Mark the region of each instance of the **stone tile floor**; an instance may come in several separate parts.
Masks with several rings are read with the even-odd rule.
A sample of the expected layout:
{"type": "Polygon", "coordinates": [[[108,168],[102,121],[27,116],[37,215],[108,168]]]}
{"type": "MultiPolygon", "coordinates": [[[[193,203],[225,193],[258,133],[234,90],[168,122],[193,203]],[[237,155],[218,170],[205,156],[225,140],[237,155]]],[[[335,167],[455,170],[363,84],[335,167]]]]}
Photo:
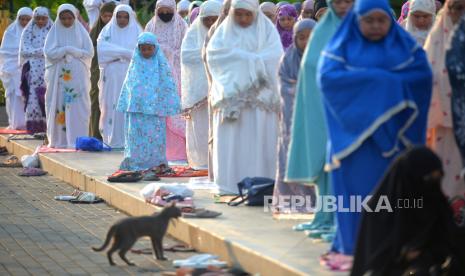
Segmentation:
{"type": "MultiPolygon", "coordinates": [[[[113,257],[118,266],[111,267],[104,252],[93,252],[90,247],[102,244],[107,231],[112,223],[126,216],[105,203],[95,204],[74,204],[67,202],[54,201],[53,196],[63,194],[71,194],[74,189],[67,184],[51,176],[33,177],[28,178],[16,176],[20,169],[12,168],[0,168],[0,275],[63,275],[67,274],[76,275],[125,275],[154,274],[159,275],[164,271],[174,271],[171,260],[187,258],[195,253],[176,253],[164,252],[169,261],[157,261],[150,255],[127,254],[128,259],[136,263],[137,267],[127,267],[116,253],[113,257]]],[[[143,249],[151,247],[149,239],[141,239],[135,244],[134,249],[143,249]]],[[[164,238],[165,247],[179,243],[169,237],[164,238]]],[[[0,157],[0,162],[5,158],[0,157]]]]}

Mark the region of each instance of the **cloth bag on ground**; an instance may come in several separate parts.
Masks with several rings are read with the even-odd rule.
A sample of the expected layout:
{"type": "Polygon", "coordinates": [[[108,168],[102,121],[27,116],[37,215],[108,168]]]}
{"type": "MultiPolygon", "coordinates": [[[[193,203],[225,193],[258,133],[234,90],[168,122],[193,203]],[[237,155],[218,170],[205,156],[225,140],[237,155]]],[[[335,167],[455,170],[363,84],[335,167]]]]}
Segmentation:
{"type": "Polygon", "coordinates": [[[231,200],[228,204],[230,206],[237,206],[245,202],[245,205],[250,206],[264,206],[264,197],[273,195],[275,180],[263,177],[259,177],[249,178],[247,177],[237,184],[238,185],[239,195],[231,200]],[[241,200],[237,201],[240,197],[241,200]]]}
{"type": "Polygon", "coordinates": [[[76,150],[91,151],[111,151],[111,147],[105,144],[101,141],[93,137],[82,136],[76,138],[76,150]]]}
{"type": "Polygon", "coordinates": [[[40,146],[38,146],[35,151],[32,155],[25,155],[21,157],[21,163],[24,168],[39,168],[40,166],[40,162],[38,153],[40,146]]]}

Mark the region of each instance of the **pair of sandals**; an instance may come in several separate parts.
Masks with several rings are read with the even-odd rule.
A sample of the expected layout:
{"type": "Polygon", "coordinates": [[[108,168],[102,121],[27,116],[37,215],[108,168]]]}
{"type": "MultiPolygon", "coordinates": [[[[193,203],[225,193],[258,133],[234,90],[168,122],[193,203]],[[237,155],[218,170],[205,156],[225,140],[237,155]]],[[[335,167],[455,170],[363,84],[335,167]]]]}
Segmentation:
{"type": "Polygon", "coordinates": [[[6,147],[2,146],[1,148],[0,146],[0,156],[7,156],[9,153],[6,147]]]}
{"type": "Polygon", "coordinates": [[[89,192],[85,192],[77,190],[76,190],[69,196],[55,196],[55,200],[63,201],[67,201],[73,203],[93,204],[98,203],[104,202],[104,200],[100,198],[93,193],[89,192]]]}
{"type": "Polygon", "coordinates": [[[132,171],[123,171],[119,170],[111,175],[106,179],[110,182],[125,183],[129,183],[138,182],[142,180],[147,181],[158,181],[161,179],[160,178],[157,174],[157,173],[151,170],[146,172],[132,171]]]}
{"type": "MultiPolygon", "coordinates": [[[[167,252],[182,252],[186,253],[195,252],[195,249],[183,244],[177,244],[175,245],[167,247],[166,248],[165,246],[163,250],[167,252]]],[[[146,248],[144,249],[130,249],[131,253],[138,254],[145,254],[149,255],[153,254],[153,249],[151,248],[146,248]]]]}
{"type": "Polygon", "coordinates": [[[127,183],[130,182],[138,182],[143,179],[143,175],[141,172],[123,171],[117,171],[107,178],[108,181],[111,182],[127,183]]]}
{"type": "Polygon", "coordinates": [[[22,164],[18,157],[17,157],[13,155],[1,163],[0,162],[0,167],[17,168],[23,167],[22,166],[22,164]]]}

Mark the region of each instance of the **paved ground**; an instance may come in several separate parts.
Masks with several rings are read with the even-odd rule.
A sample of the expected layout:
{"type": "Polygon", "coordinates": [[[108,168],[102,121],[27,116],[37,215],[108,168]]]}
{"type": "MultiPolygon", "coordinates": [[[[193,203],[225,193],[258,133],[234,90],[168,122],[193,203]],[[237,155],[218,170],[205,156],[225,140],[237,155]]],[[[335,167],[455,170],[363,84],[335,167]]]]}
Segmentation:
{"type": "MultiPolygon", "coordinates": [[[[138,267],[128,267],[114,253],[114,259],[118,266],[110,267],[105,254],[93,252],[89,247],[102,244],[103,240],[110,225],[117,220],[126,216],[105,204],[99,204],[89,205],[55,201],[53,197],[60,194],[70,194],[74,188],[50,176],[27,178],[16,176],[20,169],[0,168],[0,275],[44,275],[48,274],[59,275],[69,274],[76,275],[98,275],[109,274],[114,275],[155,274],[160,275],[162,271],[175,271],[171,266],[171,261],[160,262],[154,261],[151,255],[140,255],[128,253],[128,258],[136,263],[138,267]]],[[[189,253],[173,253],[165,252],[165,256],[170,260],[190,257],[189,253]]],[[[137,249],[150,248],[150,240],[141,240],[133,247],[137,249]]],[[[165,246],[177,244],[173,239],[165,238],[165,246]]]]}

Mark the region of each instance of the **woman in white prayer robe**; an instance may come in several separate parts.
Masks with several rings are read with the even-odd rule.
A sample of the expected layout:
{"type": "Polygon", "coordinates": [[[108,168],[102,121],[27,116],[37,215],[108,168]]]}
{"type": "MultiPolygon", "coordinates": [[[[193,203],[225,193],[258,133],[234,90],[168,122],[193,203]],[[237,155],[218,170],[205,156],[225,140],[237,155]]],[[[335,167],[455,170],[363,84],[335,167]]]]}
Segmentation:
{"type": "Polygon", "coordinates": [[[191,167],[198,168],[207,168],[208,164],[208,112],[207,105],[208,83],[206,73],[201,54],[202,48],[208,31],[212,24],[214,24],[220,14],[222,6],[221,3],[214,1],[208,1],[201,4],[199,16],[189,28],[183,41],[181,48],[181,75],[182,107],[185,112],[185,116],[187,121],[186,132],[186,146],[188,162],[191,167]]]}
{"type": "Polygon", "coordinates": [[[233,0],[229,15],[217,29],[208,44],[206,54],[208,66],[212,79],[210,99],[213,115],[213,160],[214,180],[219,186],[221,194],[238,194],[237,183],[246,177],[263,177],[274,178],[276,169],[277,135],[277,113],[279,109],[279,99],[277,79],[277,74],[280,58],[283,53],[283,49],[278,32],[272,22],[260,11],[258,0],[233,0]]]}
{"type": "Polygon", "coordinates": [[[77,10],[72,4],[61,4],[58,9],[56,21],[45,40],[44,51],[46,62],[45,80],[47,85],[47,91],[45,97],[45,104],[47,128],[48,146],[54,148],[74,148],[77,136],[88,136],[90,115],[90,98],[89,94],[90,84],[90,70],[91,60],[94,54],[92,42],[87,31],[77,19],[77,10]]]}
{"type": "Polygon", "coordinates": [[[99,88],[101,92],[99,95],[99,101],[101,113],[99,125],[101,134],[104,142],[113,148],[124,148],[124,114],[116,110],[117,105],[121,90],[134,50],[137,45],[137,39],[142,30],[131,7],[127,5],[118,5],[114,11],[112,19],[102,30],[97,40],[97,50],[100,69],[100,75],[99,88]]]}
{"type": "Polygon", "coordinates": [[[18,10],[16,20],[8,26],[4,33],[0,49],[0,78],[3,84],[5,90],[6,102],[6,110],[8,117],[9,129],[26,129],[25,114],[24,109],[25,105],[20,87],[21,81],[21,70],[18,58],[21,34],[25,27],[31,19],[33,14],[32,10],[26,6],[18,10]]]}

